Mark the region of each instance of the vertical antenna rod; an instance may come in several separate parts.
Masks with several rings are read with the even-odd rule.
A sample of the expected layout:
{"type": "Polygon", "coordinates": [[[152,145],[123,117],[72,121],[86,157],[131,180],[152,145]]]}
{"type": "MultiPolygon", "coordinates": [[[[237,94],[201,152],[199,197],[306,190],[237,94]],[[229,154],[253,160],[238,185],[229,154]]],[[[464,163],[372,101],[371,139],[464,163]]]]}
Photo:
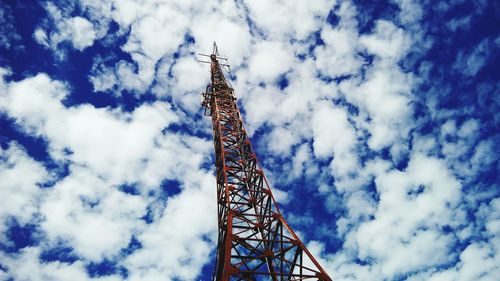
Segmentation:
{"type": "Polygon", "coordinates": [[[211,116],[213,128],[217,187],[218,237],[218,243],[215,272],[212,280],[271,280],[275,281],[294,280],[315,280],[328,281],[332,280],[300,240],[281,215],[263,171],[258,162],[243,124],[234,94],[234,90],[225,79],[219,61],[217,46],[214,41],[213,53],[205,56],[210,57],[211,82],[202,95],[202,104],[205,115],[211,116]]]}

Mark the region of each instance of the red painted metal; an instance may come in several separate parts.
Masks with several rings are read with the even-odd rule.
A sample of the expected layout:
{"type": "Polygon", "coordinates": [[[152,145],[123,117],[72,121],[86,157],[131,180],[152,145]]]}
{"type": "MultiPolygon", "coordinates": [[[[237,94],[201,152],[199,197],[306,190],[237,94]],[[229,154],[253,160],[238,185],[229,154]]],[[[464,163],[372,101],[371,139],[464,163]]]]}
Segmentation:
{"type": "Polygon", "coordinates": [[[217,186],[218,224],[218,245],[214,280],[271,280],[275,281],[292,280],[312,280],[331,281],[331,279],[293,231],[280,213],[263,171],[258,162],[243,124],[240,112],[237,105],[234,90],[226,80],[223,74],[215,43],[214,50],[210,56],[211,72],[211,82],[201,97],[205,115],[211,116],[213,127],[217,186]]]}

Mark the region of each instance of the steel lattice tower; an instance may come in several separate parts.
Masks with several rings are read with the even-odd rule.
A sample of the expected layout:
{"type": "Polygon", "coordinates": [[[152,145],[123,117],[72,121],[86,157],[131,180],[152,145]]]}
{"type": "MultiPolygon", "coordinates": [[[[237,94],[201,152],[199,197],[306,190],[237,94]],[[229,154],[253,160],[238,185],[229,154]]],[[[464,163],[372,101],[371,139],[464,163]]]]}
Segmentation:
{"type": "Polygon", "coordinates": [[[315,280],[330,281],[331,279],[307,249],[287,223],[281,214],[275,201],[265,176],[258,162],[243,124],[234,93],[234,90],[225,79],[219,61],[216,43],[211,55],[204,55],[210,58],[211,72],[211,82],[201,97],[205,115],[211,116],[213,127],[217,187],[218,221],[218,246],[213,280],[315,280]]]}

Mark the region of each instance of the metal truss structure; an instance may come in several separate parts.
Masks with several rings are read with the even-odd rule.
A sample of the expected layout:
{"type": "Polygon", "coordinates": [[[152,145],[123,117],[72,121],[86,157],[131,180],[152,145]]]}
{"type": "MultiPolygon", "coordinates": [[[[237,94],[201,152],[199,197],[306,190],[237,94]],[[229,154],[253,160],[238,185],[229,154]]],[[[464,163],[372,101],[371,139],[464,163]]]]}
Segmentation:
{"type": "Polygon", "coordinates": [[[300,240],[285,220],[279,210],[262,169],[259,164],[243,124],[240,112],[237,105],[234,90],[225,79],[221,66],[228,66],[219,62],[219,55],[215,43],[212,55],[204,55],[210,58],[211,72],[211,82],[201,97],[205,115],[211,116],[213,127],[217,187],[218,221],[218,245],[215,270],[213,280],[312,280],[331,281],[331,279],[300,240]]]}

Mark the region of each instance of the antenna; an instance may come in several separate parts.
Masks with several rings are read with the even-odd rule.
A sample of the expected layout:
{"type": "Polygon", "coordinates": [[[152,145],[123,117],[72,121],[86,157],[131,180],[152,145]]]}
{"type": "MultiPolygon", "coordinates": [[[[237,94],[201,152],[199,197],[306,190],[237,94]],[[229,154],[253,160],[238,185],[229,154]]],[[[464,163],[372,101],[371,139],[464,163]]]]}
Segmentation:
{"type": "Polygon", "coordinates": [[[219,55],[217,45],[215,41],[213,43],[213,49],[212,54],[216,55],[217,56],[219,55]]]}
{"type": "MultiPolygon", "coordinates": [[[[197,53],[198,56],[200,56],[212,59],[213,58],[215,58],[216,59],[219,66],[223,67],[227,67],[227,71],[225,68],[224,70],[228,73],[230,73],[230,66],[228,62],[228,58],[221,56],[220,56],[216,42],[214,40],[213,45],[212,54],[209,54],[197,53]],[[223,60],[227,63],[219,63],[218,60],[223,60]]],[[[209,61],[197,59],[197,62],[210,64],[213,61],[209,61]]]]}

